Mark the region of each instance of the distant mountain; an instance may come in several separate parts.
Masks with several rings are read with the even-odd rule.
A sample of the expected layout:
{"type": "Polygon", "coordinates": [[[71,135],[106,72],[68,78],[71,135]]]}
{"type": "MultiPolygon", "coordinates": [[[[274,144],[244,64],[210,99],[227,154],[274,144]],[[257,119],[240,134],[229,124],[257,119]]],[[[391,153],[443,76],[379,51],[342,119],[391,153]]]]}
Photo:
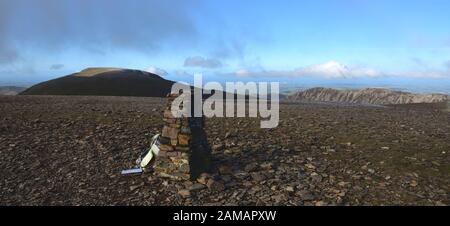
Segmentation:
{"type": "Polygon", "coordinates": [[[115,68],[88,68],[77,73],[40,83],[29,88],[20,93],[20,95],[76,95],[99,96],[134,96],[157,97],[164,97],[170,92],[173,82],[165,79],[155,74],[138,70],[115,68]]]}
{"type": "Polygon", "coordinates": [[[449,96],[444,94],[415,94],[411,93],[378,88],[370,88],[355,90],[342,90],[318,87],[294,93],[286,96],[286,100],[291,101],[307,101],[330,102],[348,103],[367,104],[387,105],[392,104],[402,104],[425,103],[430,103],[445,102],[450,100],[449,96]]]}
{"type": "Polygon", "coordinates": [[[26,89],[25,87],[9,86],[1,86],[0,89],[0,95],[17,95],[21,92],[26,89]]]}

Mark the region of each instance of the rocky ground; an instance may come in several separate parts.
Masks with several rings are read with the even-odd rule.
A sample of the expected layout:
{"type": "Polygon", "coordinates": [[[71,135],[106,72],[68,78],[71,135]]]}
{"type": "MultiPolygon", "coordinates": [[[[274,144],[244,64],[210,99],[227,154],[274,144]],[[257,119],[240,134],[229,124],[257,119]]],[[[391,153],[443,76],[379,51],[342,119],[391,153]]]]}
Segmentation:
{"type": "Polygon", "coordinates": [[[206,120],[208,138],[213,151],[214,168],[210,177],[203,177],[197,182],[180,182],[146,173],[141,175],[121,176],[119,171],[133,166],[135,160],[143,149],[149,145],[149,139],[162,128],[162,113],[165,102],[160,98],[95,97],[1,96],[0,101],[0,205],[7,205],[450,205],[450,113],[428,108],[402,107],[341,106],[329,104],[281,104],[280,125],[274,129],[259,129],[259,120],[242,118],[218,118],[206,120]]]}

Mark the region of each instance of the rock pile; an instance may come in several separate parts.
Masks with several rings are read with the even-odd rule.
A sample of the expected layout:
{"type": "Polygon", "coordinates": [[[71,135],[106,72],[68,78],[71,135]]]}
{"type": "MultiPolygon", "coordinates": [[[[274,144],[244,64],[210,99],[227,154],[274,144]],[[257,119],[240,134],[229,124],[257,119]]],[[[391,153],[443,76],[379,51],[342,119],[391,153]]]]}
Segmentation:
{"type": "Polygon", "coordinates": [[[172,103],[175,98],[178,97],[178,94],[169,94],[167,98],[168,99],[166,107],[164,111],[163,118],[164,124],[160,140],[160,152],[158,162],[155,167],[156,172],[163,176],[184,180],[189,179],[196,179],[202,172],[206,172],[209,168],[210,160],[210,154],[209,147],[207,143],[206,133],[204,131],[204,121],[203,117],[187,117],[175,118],[171,110],[172,103]]]}

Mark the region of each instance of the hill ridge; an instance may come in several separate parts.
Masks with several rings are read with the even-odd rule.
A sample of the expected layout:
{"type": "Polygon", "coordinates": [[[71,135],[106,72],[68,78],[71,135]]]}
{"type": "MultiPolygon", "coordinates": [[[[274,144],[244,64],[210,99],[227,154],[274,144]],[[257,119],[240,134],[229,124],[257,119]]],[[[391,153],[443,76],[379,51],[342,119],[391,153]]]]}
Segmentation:
{"type": "Polygon", "coordinates": [[[157,97],[164,97],[169,93],[174,82],[163,78],[158,75],[143,71],[131,69],[109,68],[88,68],[79,72],[46,81],[35,85],[21,92],[20,95],[75,95],[98,96],[134,96],[157,97]]]}
{"type": "Polygon", "coordinates": [[[374,88],[352,89],[346,89],[348,90],[320,87],[315,87],[307,90],[296,92],[286,96],[286,100],[293,101],[309,101],[332,102],[348,103],[367,104],[387,105],[392,104],[402,104],[425,103],[430,103],[445,102],[450,100],[449,96],[444,94],[416,94],[408,92],[391,90],[384,88],[374,88]]]}

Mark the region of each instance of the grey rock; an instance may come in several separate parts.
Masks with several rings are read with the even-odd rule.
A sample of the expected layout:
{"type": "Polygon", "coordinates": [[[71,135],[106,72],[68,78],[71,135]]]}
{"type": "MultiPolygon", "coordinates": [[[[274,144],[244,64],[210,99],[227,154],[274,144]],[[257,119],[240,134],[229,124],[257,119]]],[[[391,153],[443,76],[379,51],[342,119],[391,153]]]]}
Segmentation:
{"type": "Polygon", "coordinates": [[[256,171],[259,167],[257,163],[251,163],[247,165],[246,165],[244,169],[245,171],[249,172],[256,171]]]}
{"type": "Polygon", "coordinates": [[[260,172],[253,172],[250,174],[253,180],[257,182],[258,182],[262,181],[266,179],[265,175],[264,175],[260,172]]]}
{"type": "Polygon", "coordinates": [[[304,201],[310,201],[315,199],[315,197],[311,192],[304,190],[302,190],[295,193],[295,195],[299,197],[304,201]]]}
{"type": "Polygon", "coordinates": [[[206,185],[210,190],[215,191],[221,191],[225,190],[225,187],[223,183],[219,181],[217,181],[213,179],[209,179],[206,185]]]}
{"type": "Polygon", "coordinates": [[[190,197],[191,196],[190,191],[186,189],[181,189],[183,190],[179,190],[178,193],[181,197],[186,198],[190,197]]]}
{"type": "Polygon", "coordinates": [[[206,188],[206,185],[198,183],[194,183],[196,184],[191,185],[189,189],[189,190],[194,191],[202,190],[206,188]]]}

